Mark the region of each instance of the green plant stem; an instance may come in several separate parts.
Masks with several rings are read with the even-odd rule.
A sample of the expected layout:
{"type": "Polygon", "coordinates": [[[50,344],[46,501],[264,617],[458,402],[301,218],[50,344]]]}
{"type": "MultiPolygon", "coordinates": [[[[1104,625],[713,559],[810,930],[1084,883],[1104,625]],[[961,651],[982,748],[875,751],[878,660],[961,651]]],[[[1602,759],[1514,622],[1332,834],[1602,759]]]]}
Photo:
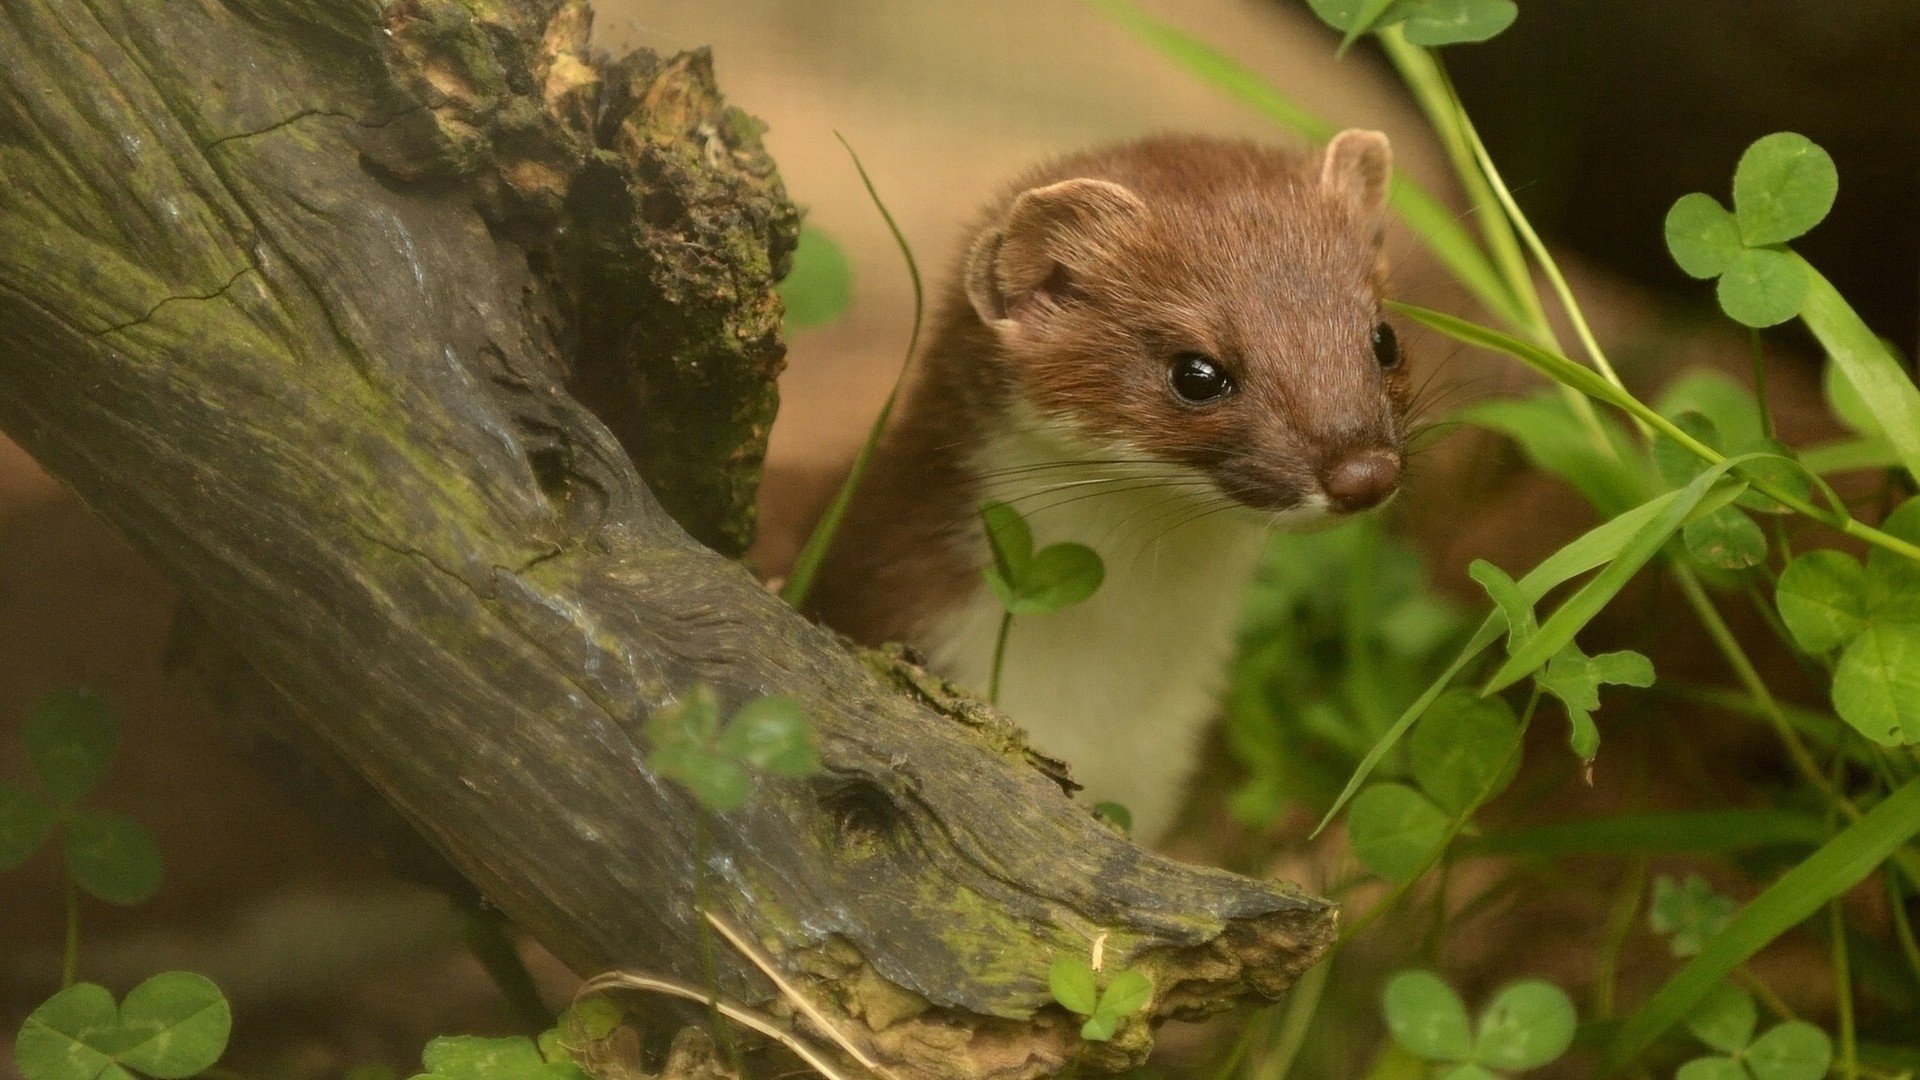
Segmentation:
{"type": "Polygon", "coordinates": [[[1906,910],[1906,896],[1896,877],[1892,875],[1883,875],[1889,901],[1890,915],[1896,939],[1915,982],[1920,985],[1920,940],[1916,940],[1915,932],[1906,910]]]}
{"type": "Polygon", "coordinates": [[[990,673],[989,702],[995,706],[999,703],[1002,669],[1013,616],[1010,611],[1003,614],[996,638],[990,673]]]}
{"type": "Polygon", "coordinates": [[[737,1076],[746,1077],[743,1055],[731,1027],[719,1008],[720,990],[715,932],[706,915],[709,909],[708,859],[711,841],[707,810],[700,808],[696,817],[694,843],[694,898],[701,968],[708,993],[709,1021],[713,1036],[737,1076]]]}
{"type": "Polygon", "coordinates": [[[1521,325],[1529,329],[1548,326],[1545,313],[1514,231],[1479,165],[1461,128],[1462,111],[1458,106],[1445,75],[1431,52],[1407,41],[1402,28],[1396,25],[1379,32],[1378,38],[1389,59],[1411,92],[1440,139],[1461,184],[1497,271],[1519,303],[1525,321],[1521,325]]]}
{"type": "Polygon", "coordinates": [[[1635,926],[1640,908],[1640,899],[1644,892],[1648,859],[1644,856],[1635,858],[1617,893],[1610,912],[1599,958],[1596,964],[1592,989],[1592,1010],[1597,1019],[1611,1019],[1615,1014],[1620,961],[1627,942],[1635,926]]]}
{"type": "Polygon", "coordinates": [[[1854,1000],[1848,948],[1841,902],[1836,900],[1828,904],[1829,926],[1832,937],[1832,962],[1834,970],[1838,1040],[1840,1044],[1839,1074],[1847,1080],[1859,1080],[1859,1067],[1854,1000]]]}
{"type": "Polygon", "coordinates": [[[1763,432],[1768,439],[1776,438],[1775,423],[1770,409],[1762,343],[1758,328],[1749,328],[1749,337],[1751,376],[1757,409],[1763,432]]]}
{"type": "Polygon", "coordinates": [[[1252,1080],[1285,1080],[1302,1047],[1324,994],[1333,962],[1330,954],[1300,976],[1289,994],[1281,1016],[1281,1026],[1273,1045],[1263,1057],[1252,1075],[1252,1080]]]}
{"type": "Polygon", "coordinates": [[[807,538],[781,590],[782,599],[793,608],[802,608],[826,555],[888,425],[914,357],[922,327],[924,307],[923,284],[910,245],[878,193],[861,160],[846,139],[836,131],[835,136],[848,153],[869,196],[885,222],[905,262],[911,281],[914,301],[912,327],[905,356],[889,394],[874,421],[850,469],[822,517],[807,538]]]}
{"type": "Polygon", "coordinates": [[[79,892],[77,884],[69,873],[65,878],[64,896],[65,900],[65,938],[62,965],[62,988],[71,987],[77,980],[80,938],[79,912],[80,908],[79,892]]]}
{"type": "Polygon", "coordinates": [[[521,958],[510,933],[505,919],[491,911],[471,909],[464,913],[463,933],[466,945],[487,973],[523,1028],[530,1033],[538,1033],[552,1026],[556,1017],[542,999],[535,980],[521,958]]]}
{"type": "Polygon", "coordinates": [[[1799,1019],[1798,1014],[1746,965],[1742,964],[1734,969],[1731,974],[1733,979],[1755,996],[1771,1013],[1782,1020],[1791,1021],[1799,1019]]]}

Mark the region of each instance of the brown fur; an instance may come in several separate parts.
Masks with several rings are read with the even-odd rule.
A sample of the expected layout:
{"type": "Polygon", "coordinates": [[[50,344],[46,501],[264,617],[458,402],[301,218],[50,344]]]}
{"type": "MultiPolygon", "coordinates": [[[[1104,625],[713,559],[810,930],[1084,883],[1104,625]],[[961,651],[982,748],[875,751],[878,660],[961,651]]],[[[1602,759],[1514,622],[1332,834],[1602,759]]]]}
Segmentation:
{"type": "Polygon", "coordinates": [[[915,640],[933,618],[978,586],[980,559],[969,543],[981,494],[966,457],[1020,401],[1087,434],[1193,470],[1242,503],[1275,511],[1303,505],[1330,467],[1359,452],[1401,455],[1406,394],[1404,367],[1382,372],[1369,344],[1379,317],[1379,231],[1387,178],[1386,142],[1372,133],[1348,132],[1320,159],[1242,141],[1166,135],[1063,158],[1027,173],[987,208],[968,256],[942,298],[914,388],[878,455],[816,584],[812,613],[862,641],[915,640]],[[1201,352],[1224,363],[1237,388],[1227,399],[1199,406],[1182,402],[1167,390],[1168,358],[1183,352],[1201,352]]]}

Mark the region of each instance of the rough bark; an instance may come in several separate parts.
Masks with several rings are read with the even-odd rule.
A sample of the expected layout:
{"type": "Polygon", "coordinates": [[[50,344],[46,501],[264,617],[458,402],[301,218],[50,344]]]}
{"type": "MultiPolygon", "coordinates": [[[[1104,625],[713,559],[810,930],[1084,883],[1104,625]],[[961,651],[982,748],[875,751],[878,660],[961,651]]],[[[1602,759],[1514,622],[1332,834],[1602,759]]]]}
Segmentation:
{"type": "MultiPolygon", "coordinates": [[[[1134,847],[1071,803],[1005,722],[894,657],[858,654],[785,608],[722,552],[744,547],[780,354],[772,283],[792,249],[794,219],[749,119],[722,104],[703,53],[597,62],[586,52],[586,7],[554,0],[7,0],[0,26],[0,425],[147,553],[250,672],[235,698],[272,688],[272,720],[371,787],[484,895],[582,974],[627,966],[701,982],[702,931],[694,897],[752,933],[829,1016],[907,1076],[1044,1076],[1074,1053],[1076,1024],[1049,1001],[1044,975],[1054,957],[1092,947],[1155,978],[1154,1017],[1212,1012],[1249,993],[1277,995],[1327,940],[1331,908],[1292,889],[1168,862],[1134,847]],[[704,682],[732,705],[778,690],[807,708],[828,770],[821,780],[763,783],[744,810],[709,816],[645,766],[644,718],[704,682]]],[[[719,990],[785,1012],[770,982],[722,945],[719,990]]],[[[1148,1026],[1135,1021],[1088,1061],[1118,1067],[1145,1054],[1148,1026]]]]}

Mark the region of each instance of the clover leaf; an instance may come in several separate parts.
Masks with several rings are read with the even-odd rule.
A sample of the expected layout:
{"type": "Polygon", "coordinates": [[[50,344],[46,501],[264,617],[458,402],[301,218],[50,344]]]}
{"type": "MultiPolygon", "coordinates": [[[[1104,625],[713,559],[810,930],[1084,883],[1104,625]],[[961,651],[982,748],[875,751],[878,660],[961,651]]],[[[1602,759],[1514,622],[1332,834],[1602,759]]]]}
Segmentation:
{"type": "Polygon", "coordinates": [[[195,1076],[215,1064],[224,1052],[231,1028],[231,1009],[217,986],[203,976],[187,972],[170,972],[156,975],[137,986],[117,1006],[109,990],[92,983],[76,983],[53,996],[29,1014],[16,1040],[15,1055],[23,1080],[129,1080],[140,1075],[166,1080],[195,1076]]]}
{"type": "Polygon", "coordinates": [[[1832,159],[1825,150],[1803,136],[1789,131],[1767,135],[1749,146],[1737,164],[1733,185],[1734,204],[1743,242],[1752,247],[1783,243],[1799,237],[1818,225],[1829,213],[1837,196],[1838,176],[1832,159]]]}
{"type": "Polygon", "coordinates": [[[55,691],[32,707],[21,734],[29,766],[48,798],[14,785],[0,784],[0,872],[21,864],[58,831],[67,870],[72,880],[89,894],[112,903],[131,905],[149,899],[162,884],[162,859],[149,831],[125,815],[78,806],[80,800],[94,791],[110,769],[117,742],[118,719],[109,702],[92,691],[72,688],[55,691]]]}
{"type": "Polygon", "coordinates": [[[1389,1034],[1399,1046],[1423,1060],[1450,1066],[1444,1074],[1451,1080],[1525,1072],[1545,1066],[1561,1057],[1571,1045],[1578,1019],[1571,1002],[1559,988],[1540,980],[1523,980],[1501,989],[1470,1028],[1465,1004],[1445,982],[1427,971],[1404,971],[1391,978],[1382,997],[1389,1034]]]}
{"type": "Polygon", "coordinates": [[[1049,988],[1056,1002],[1075,1014],[1086,1017],[1081,1029],[1081,1037],[1089,1041],[1110,1041],[1122,1020],[1142,1011],[1151,1000],[1153,989],[1151,981],[1142,973],[1129,969],[1122,969],[1112,974],[1103,990],[1098,987],[1098,976],[1087,960],[1077,956],[1065,956],[1055,961],[1049,972],[1049,988]]]}
{"type": "Polygon", "coordinates": [[[1009,615],[1049,614],[1087,600],[1104,580],[1104,567],[1097,553],[1084,545],[1070,542],[1053,544],[1036,552],[1030,527],[1017,511],[1005,503],[990,502],[980,511],[994,563],[983,572],[990,587],[1009,615]]]}
{"type": "Polygon", "coordinates": [[[547,1060],[533,1040],[523,1036],[492,1038],[473,1036],[450,1036],[433,1039],[423,1051],[422,1060],[425,1071],[410,1080],[588,1080],[588,1074],[576,1064],[567,1059],[547,1060]]]}
{"type": "Polygon", "coordinates": [[[1832,1058],[1832,1042],[1821,1029],[1799,1020],[1778,1024],[1756,1039],[1757,1012],[1750,994],[1735,985],[1723,984],[1700,1003],[1686,1021],[1689,1031],[1704,1044],[1722,1053],[1693,1059],[1679,1068],[1675,1080],[1817,1080],[1827,1074],[1832,1058]]]}
{"type": "Polygon", "coordinates": [[[1590,763],[1597,754],[1601,737],[1591,714],[1600,705],[1599,688],[1604,684],[1626,685],[1644,688],[1654,685],[1655,673],[1650,660],[1639,652],[1623,650],[1588,657],[1574,642],[1570,642],[1549,660],[1537,677],[1540,687],[1560,700],[1571,722],[1570,745],[1578,757],[1590,763]]]}
{"type": "Polygon", "coordinates": [[[1408,42],[1429,47],[1486,41],[1502,32],[1513,23],[1519,10],[1513,0],[1309,0],[1309,5],[1325,23],[1346,33],[1343,49],[1366,33],[1401,24],[1408,42]]]}
{"type": "MultiPolygon", "coordinates": [[[[1823,654],[1838,648],[1843,649],[1834,670],[1832,694],[1835,711],[1861,733],[1883,746],[1920,742],[1920,566],[1896,554],[1876,549],[1869,553],[1864,567],[1850,555],[1832,550],[1812,551],[1793,560],[1782,573],[1775,593],[1776,606],[1796,644],[1809,653],[1823,654]]],[[[1920,498],[1900,506],[1882,525],[1882,530],[1910,541],[1920,540],[1920,498]]]]}
{"type": "Polygon", "coordinates": [[[811,225],[801,228],[790,271],[777,288],[785,309],[785,326],[790,330],[823,326],[837,321],[851,304],[852,265],[842,247],[827,233],[811,225]]]}
{"type": "Polygon", "coordinates": [[[1732,212],[1711,196],[1694,192],[1678,199],[1665,218],[1664,231],[1669,251],[1683,271],[1698,279],[1719,278],[1716,293],[1722,309],[1736,321],[1758,329],[1780,324],[1800,313],[1810,285],[1802,264],[1782,246],[1816,226],[1832,208],[1839,181],[1830,156],[1810,140],[1793,133],[1775,133],[1753,143],[1742,156],[1734,175],[1732,212]]]}
{"type": "Polygon", "coordinates": [[[1688,875],[1681,883],[1665,875],[1655,879],[1649,909],[1649,925],[1656,933],[1669,937],[1669,947],[1675,957],[1684,958],[1698,955],[1734,914],[1737,905],[1733,899],[1718,893],[1699,875],[1688,875]]]}
{"type": "Polygon", "coordinates": [[[1507,704],[1499,698],[1483,699],[1463,688],[1438,697],[1414,729],[1408,744],[1410,769],[1419,789],[1398,782],[1372,785],[1355,797],[1347,820],[1355,856],[1372,871],[1396,883],[1410,880],[1424,868],[1460,820],[1508,786],[1517,767],[1520,727],[1507,704]]]}
{"type": "Polygon", "coordinates": [[[657,773],[684,786],[704,808],[721,812],[743,806],[751,793],[754,771],[797,778],[814,774],[821,768],[807,719],[798,703],[784,696],[766,696],[743,705],[727,723],[721,723],[719,699],[712,688],[701,683],[679,701],[656,711],[648,720],[649,764],[657,773]]]}

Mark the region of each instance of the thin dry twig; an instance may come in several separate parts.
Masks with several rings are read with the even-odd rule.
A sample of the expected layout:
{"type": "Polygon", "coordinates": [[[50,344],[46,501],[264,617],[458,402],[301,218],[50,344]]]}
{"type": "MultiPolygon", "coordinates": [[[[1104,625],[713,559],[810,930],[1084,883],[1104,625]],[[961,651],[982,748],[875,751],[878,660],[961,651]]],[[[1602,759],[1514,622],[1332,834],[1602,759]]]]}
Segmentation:
{"type": "Polygon", "coordinates": [[[768,977],[793,1005],[811,1020],[851,1057],[865,1068],[889,1080],[897,1080],[893,1074],[868,1055],[822,1013],[776,969],[764,951],[715,914],[703,911],[703,916],[743,955],[768,977]]]}
{"type": "Polygon", "coordinates": [[[781,1043],[828,1080],[854,1080],[835,1066],[819,1049],[752,1010],[701,991],[689,985],[661,977],[622,971],[601,974],[583,983],[575,995],[576,999],[608,990],[621,989],[655,992],[699,1002],[713,1008],[731,1020],[781,1043]]]}

